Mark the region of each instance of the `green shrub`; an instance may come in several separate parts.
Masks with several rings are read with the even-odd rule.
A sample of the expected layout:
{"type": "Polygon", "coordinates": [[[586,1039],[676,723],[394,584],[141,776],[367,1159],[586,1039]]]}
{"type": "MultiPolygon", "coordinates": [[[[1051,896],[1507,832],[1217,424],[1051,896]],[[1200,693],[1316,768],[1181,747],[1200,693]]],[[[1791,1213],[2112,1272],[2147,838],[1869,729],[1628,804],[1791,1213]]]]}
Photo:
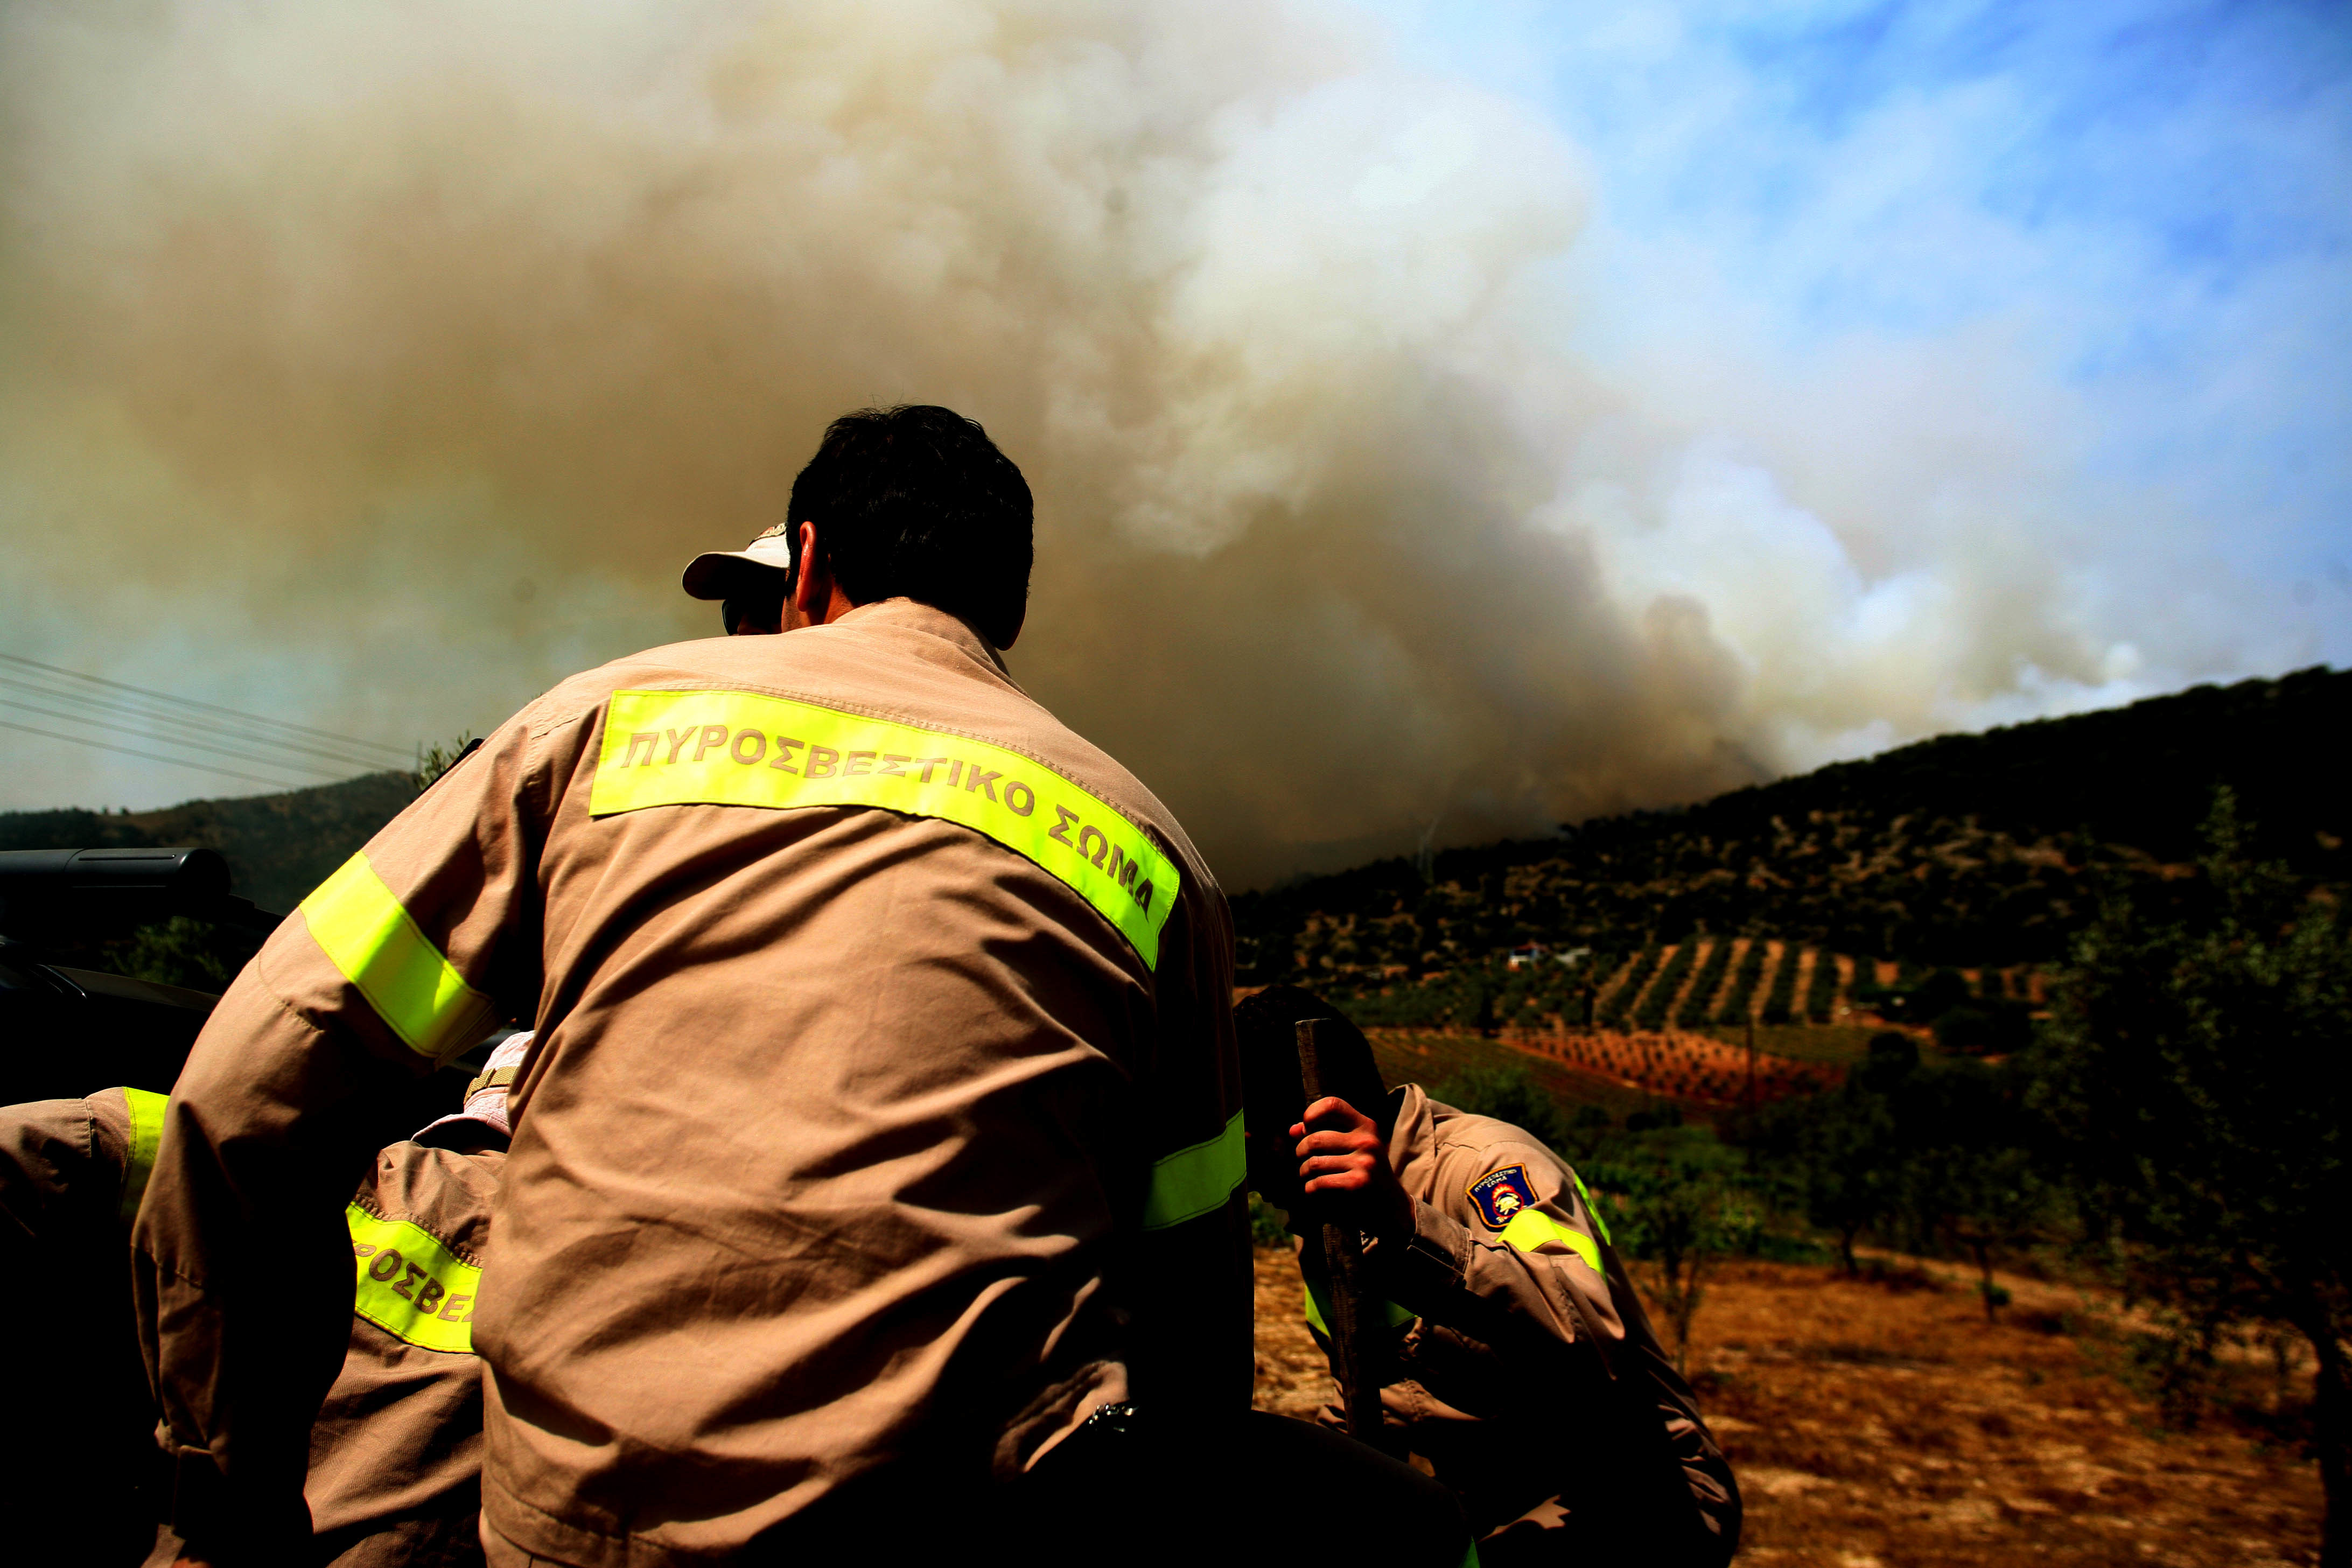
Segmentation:
{"type": "Polygon", "coordinates": [[[1287,1247],[1290,1240],[1286,1214],[1268,1204],[1253,1191],[1248,1196],[1249,1226],[1252,1244],[1261,1247],[1287,1247]]]}
{"type": "Polygon", "coordinates": [[[1571,1125],[1552,1096],[1521,1068],[1506,1066],[1465,1068],[1430,1089],[1432,1098],[1462,1110],[1511,1123],[1557,1152],[1565,1150],[1572,1140],[1571,1125]]]}

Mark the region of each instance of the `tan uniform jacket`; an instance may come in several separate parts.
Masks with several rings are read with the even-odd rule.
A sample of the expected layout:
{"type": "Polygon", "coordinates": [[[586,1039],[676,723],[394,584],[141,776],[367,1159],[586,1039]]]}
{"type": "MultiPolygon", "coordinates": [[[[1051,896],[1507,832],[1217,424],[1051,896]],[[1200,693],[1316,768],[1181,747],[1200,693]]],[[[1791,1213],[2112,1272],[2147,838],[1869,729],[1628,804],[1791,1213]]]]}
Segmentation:
{"type": "MultiPolygon", "coordinates": [[[[352,1285],[346,1357],[310,1430],[305,1495],[316,1533],[304,1561],[320,1568],[434,1568],[482,1562],[478,1528],[483,1405],[481,1363],[470,1351],[466,1316],[487,1244],[504,1152],[499,1147],[466,1152],[406,1140],[384,1148],[346,1210],[351,1246],[341,1274],[352,1285]],[[421,1293],[419,1276],[438,1287],[421,1293]],[[430,1310],[418,1321],[418,1297],[430,1310]]],[[[166,1529],[147,1561],[148,1568],[170,1568],[184,1543],[166,1529]]]]}
{"type": "Polygon", "coordinates": [[[0,1108],[0,1404],[10,1415],[0,1426],[0,1502],[9,1558],[28,1562],[136,1563],[152,1532],[152,1502],[139,1487],[152,1468],[153,1416],[138,1357],[131,1306],[127,1226],[144,1171],[133,1155],[137,1139],[124,1090],[110,1088],[84,1099],[47,1100],[0,1108]]]}
{"type": "Polygon", "coordinates": [[[129,1217],[139,1194],[124,1191],[132,1171],[133,1122],[124,1089],[106,1089],[85,1099],[46,1100],[0,1107],[0,1259],[18,1279],[37,1266],[38,1249],[66,1236],[102,1235],[119,1243],[126,1235],[129,1217]]]}
{"type": "Polygon", "coordinates": [[[478,1526],[483,1437],[482,1374],[466,1319],[489,1240],[492,1210],[506,1154],[499,1148],[465,1152],[411,1141],[386,1147],[355,1198],[349,1219],[357,1289],[345,1362],[311,1428],[306,1496],[323,1558],[340,1568],[393,1568],[409,1563],[480,1561],[478,1526]],[[387,1270],[388,1253],[401,1251],[404,1224],[422,1232],[438,1247],[407,1245],[399,1271],[387,1270]],[[420,1271],[440,1287],[437,1296],[413,1282],[420,1271]],[[421,1297],[429,1327],[409,1321],[421,1297]]]}
{"type": "Polygon", "coordinates": [[[1461,1500],[1486,1559],[1494,1563],[1630,1561],[1721,1564],[1737,1547],[1741,1510],[1731,1471],[1701,1420],[1692,1391],[1656,1341],[1623,1268],[1572,1171],[1551,1152],[1516,1126],[1453,1110],[1410,1084],[1402,1089],[1388,1157],[1416,1208],[1416,1233],[1403,1247],[1375,1243],[1368,1251],[1375,1280],[1394,1302],[1391,1359],[1383,1365],[1383,1412],[1396,1447],[1422,1455],[1461,1500]]]}
{"type": "Polygon", "coordinates": [[[220,1477],[208,1529],[279,1541],[297,1524],[303,1433],[340,1360],[348,1303],[325,1289],[347,1244],[336,1211],[368,1156],[351,1129],[374,1087],[472,1043],[496,1016],[532,1015],[539,1037],[511,1100],[516,1130],[472,1339],[488,1368],[484,1511],[497,1531],[530,1551],[577,1563],[656,1563],[788,1542],[836,1510],[901,1507],[914,1492],[1018,1468],[1107,1400],[1247,1406],[1250,1300],[1225,901],[1171,814],[1123,770],[1029,700],[961,621],[903,599],[861,607],[834,626],[656,648],[572,679],[523,710],[383,830],[276,933],[224,998],[188,1060],[138,1226],[142,1337],[183,1468],[209,1462],[220,1477]]]}

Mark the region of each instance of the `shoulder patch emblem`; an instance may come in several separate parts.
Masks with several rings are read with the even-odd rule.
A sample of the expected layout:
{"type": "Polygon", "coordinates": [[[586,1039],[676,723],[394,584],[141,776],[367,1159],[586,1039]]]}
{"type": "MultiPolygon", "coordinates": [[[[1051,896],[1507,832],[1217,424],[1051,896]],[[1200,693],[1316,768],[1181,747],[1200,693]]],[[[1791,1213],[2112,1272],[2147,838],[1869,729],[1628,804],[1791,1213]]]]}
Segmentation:
{"type": "Polygon", "coordinates": [[[1537,1201],[1523,1164],[1515,1164],[1484,1175],[1467,1188],[1465,1193],[1476,1205],[1484,1221],[1490,1227],[1500,1231],[1519,1211],[1535,1207],[1537,1201]]]}

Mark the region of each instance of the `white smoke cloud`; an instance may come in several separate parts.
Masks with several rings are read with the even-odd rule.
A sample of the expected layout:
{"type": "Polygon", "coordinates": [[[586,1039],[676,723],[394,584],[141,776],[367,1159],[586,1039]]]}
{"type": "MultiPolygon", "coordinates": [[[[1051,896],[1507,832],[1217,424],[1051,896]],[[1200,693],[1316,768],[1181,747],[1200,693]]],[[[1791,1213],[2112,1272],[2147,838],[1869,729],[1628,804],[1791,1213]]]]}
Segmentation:
{"type": "MultiPolygon", "coordinates": [[[[1168,798],[1234,884],[1410,847],[1433,819],[1450,842],[1705,793],[1929,730],[2130,694],[2144,676],[2066,566],[2072,411],[1989,331],[1909,354],[1856,339],[1842,375],[1779,382],[1769,352],[1735,332],[1680,331],[1612,363],[1574,348],[1590,177],[1575,148],[1526,104],[1410,65],[1380,26],[1341,5],[1241,4],[492,4],[11,6],[1,39],[6,238],[0,253],[0,522],[15,567],[0,587],[13,650],[363,734],[433,738],[488,724],[572,668],[712,626],[674,587],[683,559],[766,527],[827,418],[866,402],[942,402],[983,420],[1040,497],[1040,568],[1015,673],[1168,798]]],[[[5,805],[171,798],[204,785],[12,739],[5,805]]]]}

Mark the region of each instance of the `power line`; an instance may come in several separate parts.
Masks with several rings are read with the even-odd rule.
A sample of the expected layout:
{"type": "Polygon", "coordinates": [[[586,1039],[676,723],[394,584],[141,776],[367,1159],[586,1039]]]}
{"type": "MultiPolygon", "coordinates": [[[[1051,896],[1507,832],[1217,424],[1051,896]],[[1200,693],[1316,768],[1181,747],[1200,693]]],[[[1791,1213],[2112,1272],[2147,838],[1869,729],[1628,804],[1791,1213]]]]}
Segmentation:
{"type": "Polygon", "coordinates": [[[162,754],[88,736],[0,719],[0,728],[120,754],[253,782],[281,790],[346,776],[341,770],[406,770],[412,761],[399,747],[79,672],[15,654],[0,653],[0,668],[17,674],[0,674],[0,685],[25,696],[0,695],[1,706],[170,748],[198,751],[276,771],[278,777],[200,758],[162,754]]]}
{"type": "MultiPolygon", "coordinates": [[[[58,689],[55,684],[23,680],[0,674],[0,686],[52,700],[114,714],[142,722],[193,731],[195,735],[232,741],[249,750],[257,741],[265,745],[314,756],[342,766],[373,771],[384,765],[380,761],[344,748],[314,745],[287,737],[257,735],[251,729],[201,717],[185,717],[102,694],[58,689]]],[[[106,721],[74,713],[52,713],[48,715],[106,727],[106,721]]],[[[181,744],[184,738],[176,735],[151,735],[142,737],[181,744]]],[[[248,761],[276,761],[269,755],[248,755],[248,761]]]]}
{"type": "Polygon", "coordinates": [[[385,765],[407,766],[412,759],[403,748],[293,722],[271,719],[202,700],[176,696],[51,665],[16,655],[0,653],[0,662],[121,691],[181,708],[198,709],[235,719],[343,745],[388,753],[398,761],[385,765]]]}
{"type": "Polygon", "coordinates": [[[250,763],[278,767],[289,773],[306,773],[330,780],[340,775],[314,763],[297,761],[282,762],[268,755],[216,744],[207,741],[148,731],[125,724],[44,707],[16,698],[0,695],[0,704],[51,718],[130,736],[152,742],[210,752],[250,763]]]}
{"type": "Polygon", "coordinates": [[[237,777],[283,789],[289,787],[288,780],[271,779],[203,761],[158,756],[103,742],[60,733],[1,719],[0,727],[156,762],[237,777]]]}

